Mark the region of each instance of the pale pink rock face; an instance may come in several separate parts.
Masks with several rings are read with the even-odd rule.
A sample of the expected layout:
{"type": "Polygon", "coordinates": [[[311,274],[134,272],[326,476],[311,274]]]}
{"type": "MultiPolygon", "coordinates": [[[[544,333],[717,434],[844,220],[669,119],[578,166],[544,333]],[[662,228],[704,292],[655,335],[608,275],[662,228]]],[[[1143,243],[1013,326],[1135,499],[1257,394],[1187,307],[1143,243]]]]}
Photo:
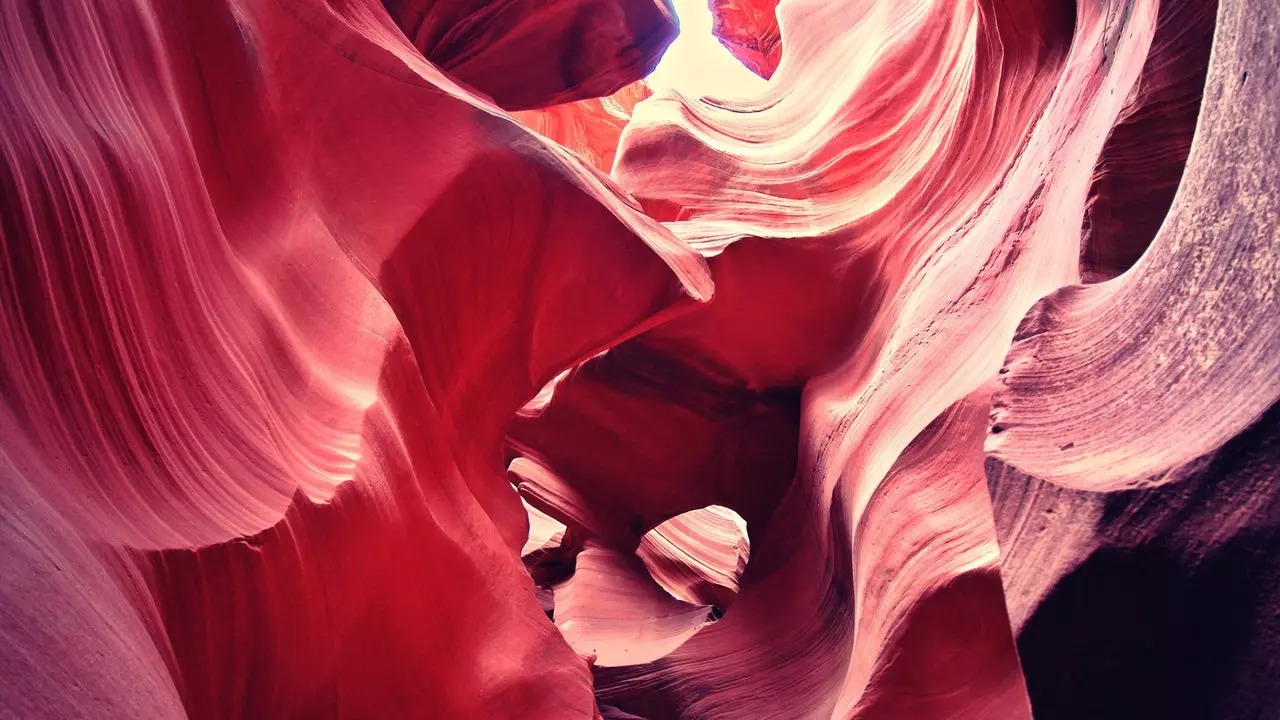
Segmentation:
{"type": "Polygon", "coordinates": [[[1229,0],[680,0],[230,0],[77,2],[0,3],[0,440],[0,717],[204,717],[792,719],[1259,718],[1275,713],[1280,622],[1280,189],[1280,5],[1229,0]]]}

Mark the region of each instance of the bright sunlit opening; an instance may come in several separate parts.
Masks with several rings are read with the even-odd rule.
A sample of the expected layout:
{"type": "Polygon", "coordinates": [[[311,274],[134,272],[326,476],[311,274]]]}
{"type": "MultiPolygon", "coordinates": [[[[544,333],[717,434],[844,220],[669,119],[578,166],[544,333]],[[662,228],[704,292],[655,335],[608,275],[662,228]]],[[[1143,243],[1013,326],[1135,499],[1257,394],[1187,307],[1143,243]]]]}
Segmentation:
{"type": "Polygon", "coordinates": [[[667,90],[674,90],[692,98],[704,96],[723,97],[746,97],[762,93],[768,82],[750,70],[729,52],[712,34],[712,16],[707,0],[673,0],[680,25],[680,33],[647,79],[647,83],[655,93],[667,90]]]}

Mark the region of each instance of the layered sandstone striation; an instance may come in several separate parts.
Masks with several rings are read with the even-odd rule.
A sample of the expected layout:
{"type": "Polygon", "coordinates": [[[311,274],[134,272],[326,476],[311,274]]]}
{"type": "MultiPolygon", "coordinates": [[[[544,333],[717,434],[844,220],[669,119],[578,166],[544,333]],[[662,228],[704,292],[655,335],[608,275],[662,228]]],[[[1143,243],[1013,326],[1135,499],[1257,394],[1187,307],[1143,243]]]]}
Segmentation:
{"type": "Polygon", "coordinates": [[[1280,571],[1276,408],[1280,392],[1280,64],[1280,7],[1236,0],[711,0],[709,27],[746,77],[723,91],[658,66],[680,23],[661,0],[263,0],[0,3],[0,669],[0,715],[22,717],[840,718],[1254,718],[1273,712],[1280,571]]]}

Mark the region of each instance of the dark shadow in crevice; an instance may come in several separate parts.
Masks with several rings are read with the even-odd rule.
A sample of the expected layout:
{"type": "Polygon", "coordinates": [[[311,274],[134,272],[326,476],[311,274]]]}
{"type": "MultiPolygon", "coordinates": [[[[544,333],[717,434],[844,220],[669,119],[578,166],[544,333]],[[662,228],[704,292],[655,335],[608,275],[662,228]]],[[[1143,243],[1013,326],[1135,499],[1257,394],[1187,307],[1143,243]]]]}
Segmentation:
{"type": "Polygon", "coordinates": [[[1037,720],[1160,718],[1167,720],[1280,719],[1280,676],[1274,669],[1280,650],[1280,408],[1278,404],[1217,452],[1191,465],[1172,485],[1107,495],[1096,531],[1102,546],[1061,579],[1024,625],[1017,643],[1037,720]]]}
{"type": "Polygon", "coordinates": [[[1215,26],[1217,0],[1164,0],[1160,7],[1155,36],[1135,94],[1106,143],[1096,168],[1083,223],[1080,262],[1081,279],[1086,283],[1102,282],[1117,276],[1134,265],[1154,239],[1170,209],[1183,174],[1196,127],[1215,26]]]}

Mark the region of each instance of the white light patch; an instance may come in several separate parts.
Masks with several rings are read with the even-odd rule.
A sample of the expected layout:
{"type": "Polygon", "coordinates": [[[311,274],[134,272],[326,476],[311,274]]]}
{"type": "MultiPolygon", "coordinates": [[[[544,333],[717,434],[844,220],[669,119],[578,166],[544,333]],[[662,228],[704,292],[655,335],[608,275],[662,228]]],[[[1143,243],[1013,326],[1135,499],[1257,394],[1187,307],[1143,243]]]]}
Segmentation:
{"type": "Polygon", "coordinates": [[[744,98],[760,95],[767,86],[768,81],[755,74],[730,53],[712,34],[712,15],[709,8],[709,0],[674,0],[673,4],[680,23],[680,34],[645,81],[656,94],[671,89],[691,98],[706,96],[721,98],[744,98]]]}

